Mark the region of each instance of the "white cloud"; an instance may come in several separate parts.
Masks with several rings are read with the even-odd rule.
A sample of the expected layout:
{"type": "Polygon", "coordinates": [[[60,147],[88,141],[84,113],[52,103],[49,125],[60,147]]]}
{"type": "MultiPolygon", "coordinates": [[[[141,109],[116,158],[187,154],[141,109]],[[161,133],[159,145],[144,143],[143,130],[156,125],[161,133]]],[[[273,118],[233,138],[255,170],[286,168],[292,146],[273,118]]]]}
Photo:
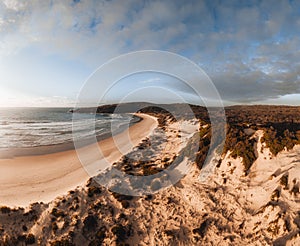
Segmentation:
{"type": "Polygon", "coordinates": [[[3,4],[5,5],[7,9],[11,9],[12,10],[17,11],[23,8],[25,4],[23,4],[25,3],[20,1],[14,0],[3,0],[3,4]]]}
{"type": "Polygon", "coordinates": [[[25,47],[34,46],[39,48],[43,52],[50,54],[59,54],[73,60],[79,60],[94,68],[111,58],[126,52],[144,49],[161,49],[176,52],[189,57],[202,65],[212,78],[224,99],[228,100],[253,101],[265,98],[274,98],[292,93],[300,93],[299,86],[300,58],[300,42],[297,31],[300,26],[298,9],[299,2],[278,1],[274,5],[267,1],[261,1],[254,4],[243,4],[239,1],[229,1],[222,4],[218,1],[116,1],[88,0],[75,3],[71,1],[47,0],[41,1],[37,0],[29,1],[3,0],[0,4],[0,57],[8,56],[16,53],[25,47]]]}
{"type": "Polygon", "coordinates": [[[16,90],[10,90],[3,87],[1,87],[0,90],[0,107],[25,107],[23,106],[31,107],[29,106],[37,107],[35,106],[44,107],[59,107],[63,106],[68,107],[73,107],[75,104],[75,100],[67,98],[67,97],[56,96],[50,97],[43,97],[27,94],[25,94],[16,90]]]}

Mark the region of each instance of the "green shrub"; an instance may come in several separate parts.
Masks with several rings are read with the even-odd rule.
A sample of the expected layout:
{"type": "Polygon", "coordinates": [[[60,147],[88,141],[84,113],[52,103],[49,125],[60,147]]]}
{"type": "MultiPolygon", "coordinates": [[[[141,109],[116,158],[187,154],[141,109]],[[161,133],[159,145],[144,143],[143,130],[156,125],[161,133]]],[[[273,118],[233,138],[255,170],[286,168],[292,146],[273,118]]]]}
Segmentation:
{"type": "Polygon", "coordinates": [[[296,144],[300,144],[300,138],[299,131],[295,130],[294,131],[292,126],[290,130],[289,128],[288,130],[289,124],[277,124],[266,129],[263,137],[261,141],[266,143],[266,145],[270,150],[272,154],[276,156],[278,153],[282,151],[286,146],[287,150],[291,150],[296,144]]]}
{"type": "Polygon", "coordinates": [[[250,139],[250,138],[247,134],[246,135],[242,126],[236,125],[237,126],[233,126],[229,127],[226,139],[223,154],[227,153],[227,151],[231,151],[231,155],[233,158],[242,157],[243,161],[244,169],[245,173],[247,174],[253,163],[256,159],[254,145],[256,141],[254,138],[250,139]]]}

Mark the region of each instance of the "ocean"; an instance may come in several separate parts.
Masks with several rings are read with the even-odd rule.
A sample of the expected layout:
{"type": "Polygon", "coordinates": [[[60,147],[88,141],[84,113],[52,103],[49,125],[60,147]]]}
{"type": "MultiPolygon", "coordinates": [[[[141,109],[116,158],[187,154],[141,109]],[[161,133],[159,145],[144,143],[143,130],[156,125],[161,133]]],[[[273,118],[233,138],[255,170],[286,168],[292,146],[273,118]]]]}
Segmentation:
{"type": "Polygon", "coordinates": [[[124,114],[100,114],[80,113],[80,119],[76,119],[73,123],[72,120],[73,114],[69,112],[70,108],[0,108],[0,149],[19,148],[29,148],[41,146],[50,146],[73,142],[74,135],[78,139],[86,140],[96,135],[98,138],[111,133],[111,128],[118,129],[126,128],[129,122],[131,124],[137,122],[140,118],[124,114]]]}

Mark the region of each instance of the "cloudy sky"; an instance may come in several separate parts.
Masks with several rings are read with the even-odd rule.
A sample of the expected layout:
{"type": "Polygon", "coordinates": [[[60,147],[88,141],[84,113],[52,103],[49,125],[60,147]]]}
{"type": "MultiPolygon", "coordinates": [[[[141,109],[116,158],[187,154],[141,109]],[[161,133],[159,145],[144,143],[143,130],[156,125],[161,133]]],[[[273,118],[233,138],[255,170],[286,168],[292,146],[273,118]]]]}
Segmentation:
{"type": "MultiPolygon", "coordinates": [[[[126,0],[122,1],[82,0],[32,0],[26,1],[0,0],[0,106],[68,106],[73,104],[85,80],[102,64],[119,55],[135,51],[153,49],[174,52],[190,59],[201,67],[211,78],[225,104],[250,103],[300,104],[300,1],[230,1],[198,0],[183,1],[179,0],[157,1],[126,0]]],[[[153,78],[147,75],[126,80],[126,86],[120,84],[120,89],[114,89],[114,95],[123,88],[122,93],[128,93],[139,84],[143,85],[145,81],[152,81],[157,85],[167,86],[189,98],[189,90],[179,91],[183,88],[178,80],[155,74],[153,78]]]]}

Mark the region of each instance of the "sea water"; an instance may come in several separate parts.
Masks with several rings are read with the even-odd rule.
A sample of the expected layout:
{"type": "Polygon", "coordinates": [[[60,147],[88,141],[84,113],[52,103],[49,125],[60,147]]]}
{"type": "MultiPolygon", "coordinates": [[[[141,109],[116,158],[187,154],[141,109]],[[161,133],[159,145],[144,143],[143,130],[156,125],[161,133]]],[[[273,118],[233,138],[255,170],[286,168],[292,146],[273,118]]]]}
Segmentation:
{"type": "Polygon", "coordinates": [[[140,119],[127,114],[102,114],[80,113],[80,117],[76,117],[76,120],[73,120],[73,114],[69,112],[69,108],[0,108],[0,148],[23,148],[55,145],[73,142],[74,135],[78,139],[88,139],[94,136],[100,137],[106,135],[111,132],[112,124],[116,128],[120,129],[124,126],[127,126],[129,121],[132,123],[136,122],[140,119]]]}

